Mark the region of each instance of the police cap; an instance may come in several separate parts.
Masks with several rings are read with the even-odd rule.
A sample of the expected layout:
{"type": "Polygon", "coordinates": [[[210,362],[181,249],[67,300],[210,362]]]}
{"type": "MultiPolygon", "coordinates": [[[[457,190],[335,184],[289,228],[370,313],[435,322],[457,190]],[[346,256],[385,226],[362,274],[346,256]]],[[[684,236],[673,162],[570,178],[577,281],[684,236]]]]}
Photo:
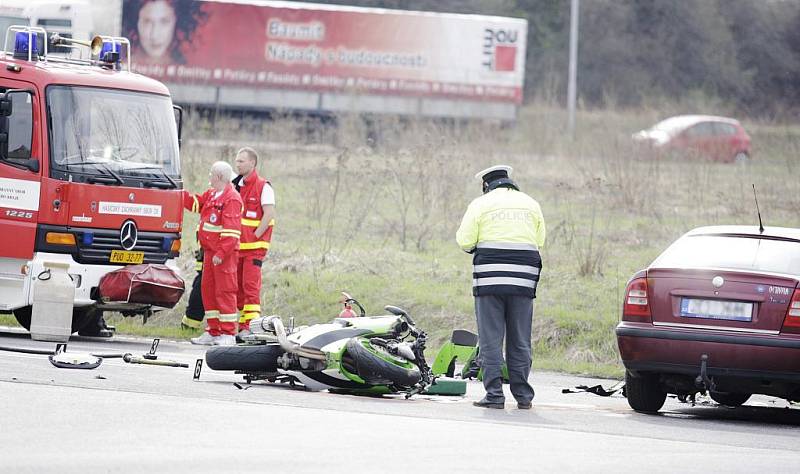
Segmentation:
{"type": "Polygon", "coordinates": [[[476,179],[479,179],[485,182],[491,182],[500,179],[505,178],[509,178],[512,171],[512,167],[507,165],[495,165],[478,172],[475,176],[476,179]]]}

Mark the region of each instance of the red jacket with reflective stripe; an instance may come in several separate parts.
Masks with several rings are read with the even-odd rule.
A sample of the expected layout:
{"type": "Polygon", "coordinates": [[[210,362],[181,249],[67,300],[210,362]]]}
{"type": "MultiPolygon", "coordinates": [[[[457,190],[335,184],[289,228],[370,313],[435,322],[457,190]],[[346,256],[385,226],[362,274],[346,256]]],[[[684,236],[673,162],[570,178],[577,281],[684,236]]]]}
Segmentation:
{"type": "Polygon", "coordinates": [[[259,176],[255,169],[246,180],[240,176],[234,180],[234,185],[239,185],[239,193],[243,201],[242,222],[242,230],[240,244],[240,250],[269,249],[275,220],[271,220],[267,228],[260,238],[255,236],[255,232],[264,215],[263,208],[261,202],[261,196],[265,185],[269,184],[269,181],[259,176]]]}
{"type": "Polygon", "coordinates": [[[232,185],[228,185],[217,198],[213,197],[217,191],[212,188],[201,194],[193,195],[184,189],[184,207],[189,210],[200,213],[198,236],[201,247],[207,252],[206,258],[214,255],[224,259],[238,252],[239,240],[241,233],[242,200],[232,185]]]}

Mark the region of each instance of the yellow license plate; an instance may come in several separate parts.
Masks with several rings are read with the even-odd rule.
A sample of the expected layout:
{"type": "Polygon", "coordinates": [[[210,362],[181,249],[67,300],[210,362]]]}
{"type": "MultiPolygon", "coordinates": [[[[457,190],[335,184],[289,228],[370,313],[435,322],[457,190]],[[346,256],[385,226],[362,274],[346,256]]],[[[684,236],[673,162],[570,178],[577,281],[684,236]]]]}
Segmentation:
{"type": "Polygon", "coordinates": [[[119,250],[112,250],[110,258],[110,263],[133,264],[139,264],[143,263],[144,256],[144,252],[125,251],[119,250]]]}

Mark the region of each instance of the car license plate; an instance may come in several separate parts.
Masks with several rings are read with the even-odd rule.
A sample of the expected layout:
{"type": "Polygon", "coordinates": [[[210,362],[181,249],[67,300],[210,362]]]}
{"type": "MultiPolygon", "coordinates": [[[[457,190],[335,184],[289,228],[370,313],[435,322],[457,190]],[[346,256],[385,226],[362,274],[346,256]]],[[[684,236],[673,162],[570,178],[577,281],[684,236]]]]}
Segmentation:
{"type": "Polygon", "coordinates": [[[680,315],[684,317],[742,321],[752,321],[753,303],[734,301],[711,300],[687,298],[682,298],[680,315]]]}
{"type": "Polygon", "coordinates": [[[133,264],[139,264],[143,263],[144,256],[144,252],[140,252],[117,250],[112,250],[110,258],[110,263],[133,264]]]}

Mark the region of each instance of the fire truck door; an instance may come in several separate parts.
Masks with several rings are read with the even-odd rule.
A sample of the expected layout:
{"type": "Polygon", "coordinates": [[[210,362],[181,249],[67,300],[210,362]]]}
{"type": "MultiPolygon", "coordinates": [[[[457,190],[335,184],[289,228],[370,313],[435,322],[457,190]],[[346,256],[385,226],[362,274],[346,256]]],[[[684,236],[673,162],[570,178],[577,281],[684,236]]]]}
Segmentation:
{"type": "Polygon", "coordinates": [[[38,94],[34,94],[32,84],[0,78],[0,100],[5,101],[0,107],[0,257],[26,259],[33,257],[40,197],[42,142],[39,124],[43,123],[38,94]]]}

